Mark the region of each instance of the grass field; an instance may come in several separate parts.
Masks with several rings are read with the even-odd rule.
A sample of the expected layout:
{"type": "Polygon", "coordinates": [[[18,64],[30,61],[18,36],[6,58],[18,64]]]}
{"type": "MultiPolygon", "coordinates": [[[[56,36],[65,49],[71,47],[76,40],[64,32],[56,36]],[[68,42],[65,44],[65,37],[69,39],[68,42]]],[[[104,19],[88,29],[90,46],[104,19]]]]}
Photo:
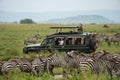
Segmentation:
{"type": "MultiPolygon", "coordinates": [[[[14,57],[19,57],[32,58],[36,57],[36,55],[35,53],[27,54],[23,54],[22,50],[24,46],[24,39],[28,37],[33,37],[34,35],[39,33],[40,34],[42,38],[38,41],[38,43],[42,41],[43,40],[45,36],[50,34],[55,33],[55,30],[51,30],[50,27],[53,26],[65,26],[67,25],[50,24],[0,24],[0,60],[7,60],[14,57]]],[[[44,80],[48,79],[49,80],[53,80],[53,77],[46,73],[41,77],[34,77],[29,75],[31,74],[20,72],[21,71],[17,69],[13,71],[6,75],[0,75],[0,80],[44,80]]],[[[120,25],[118,24],[109,24],[110,28],[103,28],[103,25],[95,25],[90,24],[92,25],[82,25],[85,27],[83,27],[85,32],[91,32],[100,33],[104,33],[108,35],[112,35],[116,33],[120,32],[120,25]]],[[[104,41],[102,45],[101,43],[96,51],[106,50],[112,54],[116,53],[120,53],[120,45],[116,45],[112,44],[113,45],[109,47],[104,41]]],[[[75,75],[71,77],[70,80],[96,80],[96,78],[92,75],[89,72],[87,76],[83,75],[73,74],[75,75]]],[[[97,79],[100,80],[108,80],[107,77],[107,75],[101,74],[101,76],[97,79]]],[[[42,56],[47,56],[50,54],[46,51],[40,53],[42,53],[42,56]]],[[[58,73],[59,73],[59,70],[55,69],[55,72],[58,73]]],[[[114,77],[113,80],[118,80],[118,78],[114,77]]]]}

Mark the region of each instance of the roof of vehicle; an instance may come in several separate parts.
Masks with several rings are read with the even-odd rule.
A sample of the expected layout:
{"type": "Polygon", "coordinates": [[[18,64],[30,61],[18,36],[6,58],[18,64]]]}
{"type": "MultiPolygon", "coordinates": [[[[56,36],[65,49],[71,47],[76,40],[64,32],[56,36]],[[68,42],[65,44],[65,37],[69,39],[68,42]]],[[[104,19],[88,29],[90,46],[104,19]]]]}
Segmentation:
{"type": "Polygon", "coordinates": [[[56,33],[46,36],[46,37],[51,38],[52,37],[65,36],[69,37],[70,36],[84,36],[92,34],[93,33],[86,33],[82,32],[82,33],[76,31],[73,29],[77,29],[79,27],[77,26],[57,26],[55,27],[49,27],[52,29],[56,29],[56,33]],[[66,32],[62,31],[62,29],[70,29],[70,31],[66,32]]]}
{"type": "Polygon", "coordinates": [[[72,32],[59,32],[61,33],[57,33],[46,36],[50,38],[52,37],[63,36],[68,36],[66,37],[71,36],[84,36],[92,34],[93,33],[84,33],[72,32]]]}

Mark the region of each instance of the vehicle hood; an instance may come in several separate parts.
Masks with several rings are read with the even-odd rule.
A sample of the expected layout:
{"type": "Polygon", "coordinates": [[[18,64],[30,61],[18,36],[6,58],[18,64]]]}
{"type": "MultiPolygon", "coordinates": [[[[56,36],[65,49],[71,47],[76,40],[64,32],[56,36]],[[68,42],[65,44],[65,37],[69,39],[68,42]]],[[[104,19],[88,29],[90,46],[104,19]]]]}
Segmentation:
{"type": "Polygon", "coordinates": [[[40,42],[39,44],[34,44],[28,45],[25,47],[34,47],[42,45],[41,44],[40,42]]]}

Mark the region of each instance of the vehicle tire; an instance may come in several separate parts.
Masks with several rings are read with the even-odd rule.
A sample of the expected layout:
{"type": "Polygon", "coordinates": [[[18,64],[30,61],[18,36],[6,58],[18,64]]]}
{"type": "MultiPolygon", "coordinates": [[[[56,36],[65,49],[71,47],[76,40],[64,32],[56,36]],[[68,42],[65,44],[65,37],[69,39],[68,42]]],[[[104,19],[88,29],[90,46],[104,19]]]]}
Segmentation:
{"type": "Polygon", "coordinates": [[[23,52],[24,54],[28,54],[28,50],[25,48],[23,48],[23,52]]]}
{"type": "Polygon", "coordinates": [[[95,51],[97,47],[97,44],[95,40],[91,40],[90,43],[90,49],[93,51],[95,51]]]}

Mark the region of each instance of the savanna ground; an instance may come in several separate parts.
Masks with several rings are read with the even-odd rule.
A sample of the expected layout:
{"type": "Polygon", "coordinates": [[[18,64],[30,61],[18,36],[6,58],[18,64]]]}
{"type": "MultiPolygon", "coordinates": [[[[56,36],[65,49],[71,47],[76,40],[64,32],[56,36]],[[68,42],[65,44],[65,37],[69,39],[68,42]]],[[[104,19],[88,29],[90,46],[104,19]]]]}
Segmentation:
{"type": "MultiPolygon", "coordinates": [[[[36,57],[36,53],[27,54],[23,54],[22,50],[24,46],[24,39],[28,37],[33,37],[34,35],[39,33],[41,35],[41,39],[38,40],[38,43],[42,41],[43,40],[45,36],[50,34],[55,33],[55,30],[50,29],[51,26],[67,26],[67,25],[49,24],[0,24],[0,60],[4,60],[6,61],[10,59],[10,58],[17,57],[34,58],[36,57]]],[[[0,80],[53,80],[54,78],[48,74],[46,72],[42,77],[38,77],[32,76],[28,73],[24,73],[19,70],[20,69],[16,69],[5,75],[0,75],[0,80]]],[[[110,28],[103,28],[103,27],[102,23],[101,25],[90,24],[92,25],[83,25],[84,31],[84,32],[88,32],[103,33],[108,35],[112,35],[116,33],[120,32],[120,25],[118,24],[109,24],[110,28]]],[[[96,52],[99,51],[103,50],[103,49],[111,53],[112,54],[116,53],[120,53],[120,45],[116,45],[112,44],[112,46],[108,46],[107,43],[103,42],[103,43],[99,45],[98,50],[97,48],[96,52]]],[[[87,72],[85,75],[73,73],[73,76],[68,80],[96,80],[97,78],[88,71],[87,72]]],[[[100,74],[98,80],[110,80],[107,78],[107,74],[100,74]]],[[[47,51],[42,51],[41,53],[42,55],[40,56],[44,57],[49,55],[49,52],[47,51]]],[[[53,72],[57,73],[61,73],[62,69],[61,68],[57,68],[53,70],[55,71],[53,72]]],[[[117,80],[120,78],[113,77],[113,79],[111,80],[117,80]]],[[[62,54],[60,53],[58,52],[58,54],[62,54]]]]}

